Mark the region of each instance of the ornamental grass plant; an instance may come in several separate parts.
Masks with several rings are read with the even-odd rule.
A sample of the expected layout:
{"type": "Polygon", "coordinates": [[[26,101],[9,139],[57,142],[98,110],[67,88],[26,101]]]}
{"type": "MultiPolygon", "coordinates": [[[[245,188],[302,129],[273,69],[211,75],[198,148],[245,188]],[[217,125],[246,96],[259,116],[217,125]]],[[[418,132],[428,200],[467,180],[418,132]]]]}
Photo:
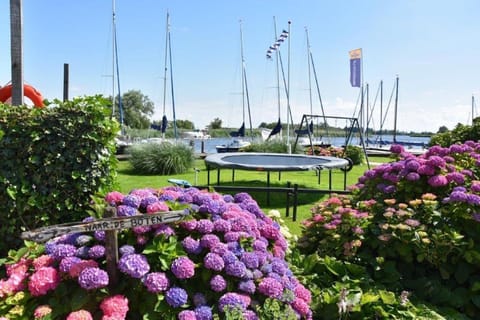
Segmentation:
{"type": "MultiPolygon", "coordinates": [[[[5,319],[164,319],[188,320],[193,319],[312,319],[310,291],[296,278],[285,259],[288,251],[288,245],[280,226],[273,218],[265,214],[249,194],[222,195],[192,188],[165,187],[161,189],[136,189],[126,194],[114,191],[107,194],[104,203],[97,203],[97,209],[104,205],[115,206],[117,215],[123,217],[177,210],[183,212],[184,219],[170,224],[144,225],[118,231],[119,257],[117,266],[119,275],[117,285],[109,286],[111,279],[106,269],[105,231],[97,230],[92,233],[72,233],[55,238],[44,244],[26,242],[26,246],[17,251],[11,251],[6,263],[6,273],[0,281],[0,315],[5,319]]],[[[85,222],[94,221],[94,217],[87,217],[85,222]]]]}
{"type": "Polygon", "coordinates": [[[298,242],[298,250],[305,255],[302,259],[306,276],[310,279],[314,308],[314,317],[320,319],[348,318],[359,319],[379,317],[395,319],[477,319],[480,312],[480,188],[480,143],[469,141],[447,147],[433,146],[424,155],[416,157],[404,151],[401,146],[391,146],[398,157],[397,161],[383,164],[365,172],[359,179],[352,197],[333,197],[312,207],[312,217],[304,222],[304,231],[298,242]],[[321,277],[312,273],[323,271],[321,277]],[[335,312],[335,316],[323,316],[335,312]]]}
{"type": "Polygon", "coordinates": [[[173,143],[165,141],[160,143],[139,143],[129,147],[130,156],[129,161],[136,172],[140,174],[155,174],[166,175],[183,173],[192,167],[194,160],[194,156],[192,148],[182,143],[173,143]]]}

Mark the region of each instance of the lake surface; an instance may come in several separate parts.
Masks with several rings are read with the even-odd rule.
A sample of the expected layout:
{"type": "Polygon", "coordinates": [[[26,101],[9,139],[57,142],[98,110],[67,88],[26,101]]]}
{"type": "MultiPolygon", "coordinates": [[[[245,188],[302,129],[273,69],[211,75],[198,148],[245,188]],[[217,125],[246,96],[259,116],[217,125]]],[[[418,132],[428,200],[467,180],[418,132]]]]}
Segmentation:
{"type": "MultiPolygon", "coordinates": [[[[212,138],[203,140],[197,139],[193,140],[194,144],[194,149],[195,153],[217,153],[216,146],[219,145],[227,144],[231,142],[231,138],[212,138]]],[[[403,135],[397,135],[396,138],[397,141],[408,142],[418,142],[428,144],[430,140],[430,137],[414,137],[403,135]]],[[[325,143],[329,143],[335,146],[341,146],[345,144],[345,137],[334,137],[325,139],[325,143]]],[[[360,143],[359,139],[355,137],[348,143],[351,145],[359,145],[360,143]]],[[[390,135],[385,135],[381,137],[385,141],[392,141],[394,136],[390,135]]],[[[291,139],[292,145],[295,141],[295,137],[291,139]]],[[[373,140],[377,137],[369,137],[370,140],[373,140]]]]}

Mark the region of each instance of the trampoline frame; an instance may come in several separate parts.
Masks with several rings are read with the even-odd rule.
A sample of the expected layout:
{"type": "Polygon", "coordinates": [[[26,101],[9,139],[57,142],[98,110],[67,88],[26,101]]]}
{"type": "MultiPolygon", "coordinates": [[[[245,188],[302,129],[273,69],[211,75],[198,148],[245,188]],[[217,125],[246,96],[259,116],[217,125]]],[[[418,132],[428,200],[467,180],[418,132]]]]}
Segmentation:
{"type": "Polygon", "coordinates": [[[275,188],[270,187],[270,176],[271,172],[278,172],[280,181],[282,171],[304,171],[313,170],[317,171],[319,185],[321,181],[321,171],[327,168],[329,177],[328,190],[316,189],[311,191],[322,193],[345,193],[346,189],[346,184],[347,170],[342,170],[344,174],[343,181],[343,190],[334,190],[332,187],[332,169],[344,169],[348,167],[349,161],[345,159],[333,157],[321,156],[315,156],[295,154],[265,153],[255,153],[235,152],[233,153],[222,153],[209,155],[204,159],[207,171],[207,185],[211,187],[210,178],[210,170],[217,169],[217,183],[216,185],[218,189],[231,190],[240,189],[256,191],[260,188],[246,187],[220,186],[220,175],[221,169],[232,169],[232,183],[235,183],[235,170],[260,171],[265,171],[267,174],[267,186],[265,190],[267,194],[267,205],[270,205],[270,191],[276,191],[275,188]],[[318,160],[319,163],[306,165],[288,166],[276,164],[263,164],[255,166],[251,164],[229,162],[224,160],[225,158],[240,157],[250,157],[248,156],[275,157],[295,158],[297,159],[304,158],[310,160],[318,160]]]}

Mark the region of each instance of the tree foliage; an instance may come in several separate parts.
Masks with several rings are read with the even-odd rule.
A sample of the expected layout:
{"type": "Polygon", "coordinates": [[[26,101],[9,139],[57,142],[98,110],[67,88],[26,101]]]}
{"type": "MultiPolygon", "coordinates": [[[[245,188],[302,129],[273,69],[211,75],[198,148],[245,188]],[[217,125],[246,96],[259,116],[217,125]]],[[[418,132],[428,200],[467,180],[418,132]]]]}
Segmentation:
{"type": "Polygon", "coordinates": [[[217,117],[218,118],[213,119],[210,123],[209,128],[212,129],[221,129],[222,127],[222,121],[221,119],[217,117]]]}
{"type": "Polygon", "coordinates": [[[462,143],[469,140],[474,141],[480,140],[480,117],[473,119],[473,125],[457,124],[453,130],[449,131],[440,132],[432,136],[430,141],[430,145],[439,145],[445,147],[457,143],[462,143]]]}
{"type": "Polygon", "coordinates": [[[176,122],[177,128],[181,129],[185,129],[192,130],[196,127],[195,126],[193,122],[189,120],[178,120],[177,118],[176,122]]]}
{"type": "MultiPolygon", "coordinates": [[[[150,100],[148,96],[144,95],[141,91],[137,90],[129,90],[121,96],[122,107],[123,111],[123,124],[131,128],[140,129],[145,129],[149,128],[150,124],[150,118],[154,112],[154,103],[150,100]]],[[[118,97],[116,97],[115,102],[115,118],[121,123],[118,97]]]]}

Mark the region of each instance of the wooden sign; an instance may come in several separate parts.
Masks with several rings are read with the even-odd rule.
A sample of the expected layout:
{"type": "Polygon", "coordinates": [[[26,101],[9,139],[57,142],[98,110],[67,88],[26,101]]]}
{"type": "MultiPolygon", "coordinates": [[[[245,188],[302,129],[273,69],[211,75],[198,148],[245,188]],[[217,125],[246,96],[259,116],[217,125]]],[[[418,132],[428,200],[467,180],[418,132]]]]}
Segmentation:
{"type": "Polygon", "coordinates": [[[172,211],[123,217],[113,217],[101,219],[89,222],[73,223],[68,223],[55,225],[44,227],[29,231],[26,231],[21,234],[21,238],[25,240],[29,240],[37,242],[44,242],[52,238],[65,234],[85,232],[102,231],[129,229],[139,226],[148,226],[177,221],[188,215],[188,211],[181,210],[179,211],[172,211]]]}

